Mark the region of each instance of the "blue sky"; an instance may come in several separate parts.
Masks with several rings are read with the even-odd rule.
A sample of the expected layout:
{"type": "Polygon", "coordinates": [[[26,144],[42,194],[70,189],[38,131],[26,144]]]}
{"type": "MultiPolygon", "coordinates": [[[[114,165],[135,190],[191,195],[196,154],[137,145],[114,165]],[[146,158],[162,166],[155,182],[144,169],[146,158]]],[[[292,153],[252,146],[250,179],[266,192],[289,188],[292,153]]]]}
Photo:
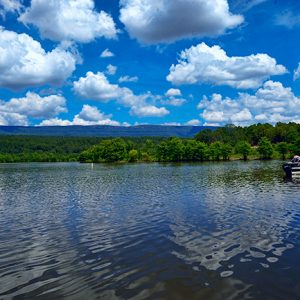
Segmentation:
{"type": "Polygon", "coordinates": [[[219,125],[232,124],[244,126],[255,123],[300,122],[298,110],[300,103],[300,51],[299,47],[300,21],[300,2],[296,0],[163,0],[159,1],[147,0],[0,0],[0,125],[85,125],[104,124],[115,125],[162,124],[219,125]]]}

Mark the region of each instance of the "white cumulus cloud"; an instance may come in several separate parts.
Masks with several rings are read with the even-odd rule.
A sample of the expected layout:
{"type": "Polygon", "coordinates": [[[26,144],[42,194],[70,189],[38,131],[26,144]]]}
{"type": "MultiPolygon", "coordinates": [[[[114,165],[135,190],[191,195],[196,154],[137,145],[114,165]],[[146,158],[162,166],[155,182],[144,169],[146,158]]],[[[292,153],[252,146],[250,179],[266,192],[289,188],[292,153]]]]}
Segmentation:
{"type": "Polygon", "coordinates": [[[179,60],[177,65],[172,65],[167,80],[177,85],[184,84],[201,84],[205,83],[217,85],[227,85],[232,87],[241,89],[256,88],[262,85],[262,83],[272,75],[280,75],[288,72],[283,65],[278,65],[275,59],[266,54],[258,54],[241,57],[235,56],[229,57],[224,50],[217,46],[208,47],[204,42],[181,52],[179,60]]]}
{"type": "Polygon", "coordinates": [[[221,125],[232,123],[236,125],[248,125],[257,122],[267,122],[271,123],[282,122],[298,122],[299,118],[298,110],[297,109],[300,104],[300,98],[295,95],[290,88],[285,88],[280,82],[266,81],[264,85],[253,94],[245,93],[239,93],[237,99],[232,99],[228,97],[223,98],[220,94],[214,94],[208,99],[205,95],[196,108],[202,110],[201,116],[204,120],[206,125],[211,123],[221,125]]]}
{"type": "Polygon", "coordinates": [[[74,90],[77,94],[83,98],[103,102],[107,102],[113,100],[122,105],[130,108],[130,113],[137,116],[142,117],[151,117],[155,116],[160,117],[169,113],[169,111],[163,107],[159,108],[148,102],[154,101],[156,97],[149,93],[139,95],[135,95],[131,90],[125,87],[120,87],[119,85],[110,83],[104,73],[98,72],[99,73],[87,72],[85,77],[81,77],[78,81],[73,82],[74,90]]]}
{"type": "Polygon", "coordinates": [[[6,30],[0,27],[0,87],[3,87],[13,89],[45,85],[59,85],[72,74],[75,69],[76,59],[73,54],[59,47],[47,53],[41,46],[39,42],[35,41],[33,38],[26,34],[18,34],[12,31],[6,30]]]}
{"type": "Polygon", "coordinates": [[[121,0],[120,19],[124,24],[131,37],[138,39],[140,42],[154,44],[152,43],[171,42],[180,39],[185,38],[209,36],[214,36],[222,34],[228,29],[236,27],[243,22],[244,18],[240,15],[235,15],[230,12],[227,0],[171,0],[152,1],[154,0],[121,0]]]}
{"type": "Polygon", "coordinates": [[[191,126],[197,126],[201,125],[201,122],[197,119],[191,119],[193,120],[189,120],[187,123],[186,121],[186,125],[191,126]]]}
{"type": "Polygon", "coordinates": [[[46,119],[48,120],[44,120],[38,125],[41,126],[69,126],[73,125],[72,121],[62,119],[55,117],[57,118],[46,119]]]}
{"type": "Polygon", "coordinates": [[[91,72],[87,72],[85,77],[81,77],[78,81],[73,82],[75,92],[83,98],[105,102],[118,98],[120,94],[120,90],[118,85],[110,83],[104,74],[100,72],[96,73],[91,72]]]}
{"type": "Polygon", "coordinates": [[[9,113],[1,111],[0,112],[0,125],[5,126],[24,126],[28,125],[28,120],[26,116],[16,113],[9,113]]]}
{"type": "Polygon", "coordinates": [[[13,98],[8,102],[1,102],[1,110],[12,113],[18,113],[29,117],[38,118],[47,118],[55,116],[63,112],[67,112],[66,105],[66,100],[63,96],[59,95],[53,95],[42,97],[35,93],[27,92],[26,96],[22,98],[13,98]]]}
{"type": "Polygon", "coordinates": [[[138,106],[133,106],[131,110],[131,113],[140,117],[161,117],[165,116],[169,114],[169,112],[166,108],[162,107],[159,108],[153,105],[142,105],[144,106],[136,105],[138,106]]]}
{"type": "Polygon", "coordinates": [[[166,99],[162,99],[161,102],[162,104],[172,106],[178,107],[183,105],[186,101],[187,100],[179,97],[182,95],[181,90],[172,88],[165,93],[166,99]]]}
{"type": "Polygon", "coordinates": [[[62,126],[79,125],[83,126],[92,125],[107,125],[120,126],[120,123],[111,119],[112,115],[106,115],[100,111],[97,107],[88,105],[84,104],[86,105],[83,105],[82,109],[79,114],[75,115],[72,121],[55,118],[44,120],[38,125],[43,126],[62,126]]]}
{"type": "Polygon", "coordinates": [[[177,89],[172,88],[168,90],[165,94],[165,95],[169,97],[174,96],[181,96],[181,91],[178,89],[177,89]]]}
{"type": "Polygon", "coordinates": [[[252,119],[252,115],[248,108],[244,108],[244,109],[232,115],[230,118],[232,122],[237,123],[241,122],[241,123],[249,121],[253,120],[252,119]]]}
{"type": "Polygon", "coordinates": [[[90,121],[98,121],[111,118],[111,115],[106,115],[99,111],[99,110],[97,107],[88,105],[83,105],[83,107],[81,111],[77,116],[79,118],[83,120],[90,121]]]}
{"type": "Polygon", "coordinates": [[[41,119],[46,118],[51,118],[56,116],[63,112],[67,112],[66,104],[66,100],[63,96],[59,95],[51,95],[44,97],[42,97],[35,93],[27,92],[26,96],[21,98],[13,98],[7,102],[3,101],[0,101],[0,124],[5,125],[27,125],[29,122],[29,118],[41,119]]]}
{"type": "Polygon", "coordinates": [[[116,38],[117,30],[114,21],[110,15],[103,11],[97,12],[93,0],[40,0],[32,0],[30,6],[20,15],[19,20],[25,24],[33,24],[39,29],[40,33],[44,37],[56,41],[70,40],[85,43],[89,42],[95,39],[95,38],[104,37],[109,39],[116,38]]]}

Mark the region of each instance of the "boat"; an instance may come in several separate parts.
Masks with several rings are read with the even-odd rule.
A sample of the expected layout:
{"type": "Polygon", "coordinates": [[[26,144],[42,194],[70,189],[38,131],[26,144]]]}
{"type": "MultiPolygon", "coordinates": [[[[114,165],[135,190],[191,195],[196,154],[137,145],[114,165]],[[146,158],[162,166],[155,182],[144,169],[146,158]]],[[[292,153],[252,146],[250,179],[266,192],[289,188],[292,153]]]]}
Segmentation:
{"type": "Polygon", "coordinates": [[[294,156],[294,158],[290,161],[283,164],[283,168],[286,174],[286,177],[290,178],[299,177],[300,179],[300,156],[294,156]]]}

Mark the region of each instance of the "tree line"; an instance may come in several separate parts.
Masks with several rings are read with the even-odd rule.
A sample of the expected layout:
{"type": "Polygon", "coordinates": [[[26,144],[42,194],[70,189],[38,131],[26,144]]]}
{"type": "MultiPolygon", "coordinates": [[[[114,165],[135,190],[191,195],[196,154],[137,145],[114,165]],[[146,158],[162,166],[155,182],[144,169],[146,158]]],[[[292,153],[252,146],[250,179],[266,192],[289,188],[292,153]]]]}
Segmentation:
{"type": "Polygon", "coordinates": [[[293,123],[286,124],[280,122],[274,126],[267,124],[258,124],[247,127],[238,127],[231,125],[213,130],[207,129],[199,132],[193,139],[171,138],[156,138],[138,137],[121,139],[123,138],[75,137],[47,137],[25,136],[0,136],[0,162],[29,162],[33,161],[40,162],[78,161],[83,162],[134,162],[138,161],[151,162],[156,161],[160,162],[203,161],[214,161],[234,159],[263,159],[280,158],[284,159],[300,153],[300,125],[293,123]]]}
{"type": "Polygon", "coordinates": [[[253,146],[258,145],[258,144],[262,137],[266,137],[272,144],[276,144],[280,142],[285,142],[289,144],[293,144],[300,136],[300,124],[292,123],[282,123],[280,122],[273,126],[267,123],[263,124],[258,123],[247,127],[243,127],[231,125],[227,125],[223,127],[217,128],[216,130],[206,129],[202,130],[196,135],[196,139],[209,144],[216,141],[219,141],[223,143],[229,143],[232,145],[236,145],[240,141],[246,141],[253,146]]]}
{"type": "MultiPolygon", "coordinates": [[[[77,137],[33,136],[16,136],[0,135],[0,163],[29,162],[66,162],[79,161],[80,154],[84,151],[99,143],[108,139],[109,138],[93,137],[77,137]]],[[[134,138],[126,138],[126,142],[138,145],[143,144],[147,139],[139,136],[134,138]]],[[[160,142],[164,138],[156,137],[151,140],[155,143],[160,142]]]]}
{"type": "Polygon", "coordinates": [[[193,139],[181,139],[174,136],[155,145],[151,139],[146,140],[145,144],[136,145],[121,138],[118,138],[102,141],[98,144],[82,152],[79,157],[79,161],[84,162],[94,162],[98,163],[105,162],[135,162],[139,161],[150,162],[190,162],[219,161],[221,160],[226,161],[234,158],[247,160],[251,154],[255,158],[266,159],[271,159],[275,154],[277,158],[280,154],[285,156],[288,152],[280,152],[281,148],[273,145],[266,137],[262,137],[257,146],[253,148],[247,141],[239,141],[234,147],[229,143],[224,143],[217,141],[209,144],[193,139]]]}

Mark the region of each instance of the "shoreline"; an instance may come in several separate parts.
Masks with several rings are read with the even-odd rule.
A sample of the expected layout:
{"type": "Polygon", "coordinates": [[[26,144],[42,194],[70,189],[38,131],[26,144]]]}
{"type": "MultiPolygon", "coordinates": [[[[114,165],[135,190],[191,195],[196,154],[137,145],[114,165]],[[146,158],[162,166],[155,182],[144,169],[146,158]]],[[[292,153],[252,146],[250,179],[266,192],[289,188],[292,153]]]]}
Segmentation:
{"type": "Polygon", "coordinates": [[[104,162],[106,161],[98,162],[82,162],[78,160],[74,161],[26,161],[4,162],[0,162],[0,165],[7,164],[24,164],[39,163],[46,164],[73,163],[84,164],[82,165],[94,164],[101,165],[99,164],[110,165],[112,164],[117,165],[124,165],[129,164],[127,165],[140,164],[191,164],[214,163],[240,162],[246,162],[244,163],[255,161],[268,162],[275,161],[286,162],[287,160],[288,159],[284,160],[277,158],[268,159],[252,158],[245,160],[241,158],[230,158],[232,159],[224,160],[216,160],[194,161],[143,161],[141,160],[129,162],[130,161],[122,161],[104,162]]]}

